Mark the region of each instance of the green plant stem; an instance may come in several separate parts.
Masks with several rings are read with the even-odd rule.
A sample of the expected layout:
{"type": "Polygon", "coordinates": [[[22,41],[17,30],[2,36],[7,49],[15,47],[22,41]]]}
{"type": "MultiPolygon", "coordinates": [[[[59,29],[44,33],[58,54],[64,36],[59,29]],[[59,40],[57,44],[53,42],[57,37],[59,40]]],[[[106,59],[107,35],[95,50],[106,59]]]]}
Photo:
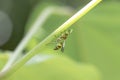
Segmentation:
{"type": "Polygon", "coordinates": [[[6,70],[0,74],[0,79],[3,79],[10,76],[12,74],[23,65],[32,57],[37,53],[41,53],[40,52],[48,43],[52,41],[55,35],[57,35],[63,31],[67,29],[73,24],[77,21],[89,11],[98,4],[101,0],[93,0],[90,2],[84,7],[80,10],[74,15],[63,24],[56,30],[41,42],[34,48],[29,52],[26,54],[28,55],[26,55],[21,59],[15,63],[12,67],[10,67],[6,70]]]}
{"type": "Polygon", "coordinates": [[[55,7],[57,6],[52,7],[48,6],[50,7],[45,8],[40,15],[40,17],[39,15],[35,22],[32,26],[33,26],[29,31],[27,34],[20,43],[17,47],[13,53],[13,55],[11,56],[6,64],[2,70],[3,73],[6,69],[7,69],[13,65],[13,63],[15,63],[22,52],[23,50],[26,46],[29,41],[32,37],[38,30],[42,30],[42,26],[49,16],[54,13],[54,14],[67,15],[71,15],[72,11],[73,10],[67,7],[62,8],[64,7],[55,7]],[[61,12],[63,13],[60,13],[61,12]]]}

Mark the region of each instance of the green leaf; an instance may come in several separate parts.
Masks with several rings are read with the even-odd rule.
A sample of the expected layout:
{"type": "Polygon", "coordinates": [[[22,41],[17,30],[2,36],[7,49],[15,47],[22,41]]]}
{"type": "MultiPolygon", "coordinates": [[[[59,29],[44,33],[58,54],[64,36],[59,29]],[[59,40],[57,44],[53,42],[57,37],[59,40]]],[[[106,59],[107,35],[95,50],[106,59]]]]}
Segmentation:
{"type": "Polygon", "coordinates": [[[11,78],[8,79],[11,80],[100,80],[100,74],[98,70],[97,70],[95,66],[89,64],[77,63],[73,61],[66,57],[62,56],[61,57],[59,56],[54,56],[54,58],[46,60],[46,61],[39,63],[28,65],[23,66],[23,67],[16,72],[11,78]]]}
{"type": "Polygon", "coordinates": [[[77,43],[80,48],[79,53],[80,53],[79,55],[80,59],[82,56],[82,61],[84,61],[95,64],[101,70],[103,74],[104,80],[120,80],[120,75],[119,77],[120,71],[120,62],[119,64],[120,58],[120,24],[119,20],[120,22],[119,16],[120,18],[120,6],[118,2],[107,2],[102,4],[98,7],[97,7],[82,19],[80,23],[79,21],[78,36],[75,41],[75,42],[80,41],[77,43]]]}

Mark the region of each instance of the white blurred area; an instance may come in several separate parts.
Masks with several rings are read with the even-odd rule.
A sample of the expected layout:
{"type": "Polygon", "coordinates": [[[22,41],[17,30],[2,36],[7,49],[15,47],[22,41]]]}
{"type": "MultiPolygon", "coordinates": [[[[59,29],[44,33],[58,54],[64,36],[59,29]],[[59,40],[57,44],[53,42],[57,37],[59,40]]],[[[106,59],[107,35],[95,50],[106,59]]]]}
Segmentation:
{"type": "Polygon", "coordinates": [[[11,20],[8,15],[1,11],[0,12],[0,46],[4,45],[9,39],[11,35],[12,31],[12,29],[13,25],[11,20]]]}
{"type": "Polygon", "coordinates": [[[49,59],[51,59],[55,57],[56,56],[44,54],[39,54],[37,55],[36,55],[29,60],[26,64],[27,65],[35,64],[43,62],[49,59]]]}

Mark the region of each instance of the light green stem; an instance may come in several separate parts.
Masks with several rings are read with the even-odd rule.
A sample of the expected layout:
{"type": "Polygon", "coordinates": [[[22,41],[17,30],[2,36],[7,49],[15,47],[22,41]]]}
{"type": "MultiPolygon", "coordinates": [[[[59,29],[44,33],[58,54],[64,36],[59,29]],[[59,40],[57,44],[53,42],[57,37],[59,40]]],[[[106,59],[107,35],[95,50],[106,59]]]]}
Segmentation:
{"type": "Polygon", "coordinates": [[[11,56],[6,64],[2,70],[2,72],[3,72],[13,65],[13,63],[15,63],[18,59],[18,58],[22,52],[24,48],[25,48],[27,44],[33,36],[34,34],[35,36],[35,34],[38,30],[42,30],[42,27],[43,25],[50,15],[54,13],[54,14],[67,15],[71,15],[72,11],[70,8],[66,7],[62,8],[64,7],[55,7],[57,6],[52,7],[48,6],[50,7],[45,8],[35,21],[35,22],[32,26],[28,33],[26,35],[22,40],[19,45],[18,45],[13,53],[13,55],[11,56]],[[60,13],[61,12],[63,13],[60,13]]]}
{"type": "Polygon", "coordinates": [[[56,30],[41,42],[34,48],[29,52],[26,54],[28,55],[26,55],[21,59],[14,64],[13,66],[6,70],[2,73],[0,75],[0,80],[6,78],[4,77],[8,77],[12,74],[23,65],[32,57],[35,55],[37,54],[35,53],[40,53],[40,52],[47,44],[53,40],[54,36],[62,32],[67,29],[73,24],[77,21],[89,11],[98,4],[101,0],[93,0],[90,2],[84,7],[75,14],[63,24],[56,30]]]}

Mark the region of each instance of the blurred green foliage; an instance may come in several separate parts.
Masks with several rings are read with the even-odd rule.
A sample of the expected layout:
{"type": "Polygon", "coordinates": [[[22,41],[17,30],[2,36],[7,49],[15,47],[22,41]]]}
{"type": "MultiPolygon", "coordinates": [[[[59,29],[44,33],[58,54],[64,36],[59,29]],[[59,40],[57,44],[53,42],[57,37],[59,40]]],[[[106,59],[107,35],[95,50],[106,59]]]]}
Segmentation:
{"type": "Polygon", "coordinates": [[[89,64],[77,63],[64,56],[55,56],[55,58],[46,60],[46,61],[40,63],[36,63],[28,65],[23,66],[21,69],[20,69],[12,76],[8,80],[34,80],[32,79],[39,80],[100,80],[100,76],[99,76],[100,74],[98,70],[96,69],[97,68],[89,64]]]}
{"type": "Polygon", "coordinates": [[[11,52],[7,51],[3,51],[5,52],[1,51],[0,52],[0,71],[4,66],[9,57],[9,53],[11,52]]]}
{"type": "MultiPolygon", "coordinates": [[[[58,5],[59,4],[61,4],[61,6],[66,5],[72,6],[73,7],[77,7],[82,5],[85,4],[91,0],[74,0],[74,4],[72,0],[59,0],[61,1],[57,0],[50,0],[52,1],[46,0],[0,0],[0,11],[3,12],[8,15],[11,21],[13,26],[11,27],[13,27],[12,30],[12,34],[9,39],[8,42],[7,41],[4,45],[0,46],[1,49],[8,50],[14,50],[24,36],[24,31],[26,23],[28,19],[29,15],[32,11],[33,8],[39,3],[43,4],[41,3],[45,2],[48,3],[48,4],[53,2],[58,5]]],[[[3,27],[5,26],[0,26],[3,27]]],[[[9,30],[9,25],[8,28],[9,30]]],[[[7,25],[7,22],[6,23],[7,25]]]]}
{"type": "MultiPolygon", "coordinates": [[[[29,66],[24,66],[15,73],[12,77],[8,78],[8,80],[17,80],[21,79],[24,80],[28,79],[31,80],[35,79],[40,80],[38,79],[47,80],[54,80],[52,79],[59,80],[81,80],[79,79],[86,80],[100,80],[100,74],[98,70],[93,66],[89,64],[88,65],[80,63],[81,64],[71,61],[73,60],[69,59],[66,57],[59,55],[62,57],[57,57],[57,56],[54,58],[38,64],[28,65],[29,66]]],[[[43,27],[43,29],[45,32],[47,34],[44,34],[44,32],[41,32],[38,31],[38,34],[36,34],[33,38],[29,44],[28,43],[27,49],[30,50],[38,44],[41,40],[42,36],[46,37],[47,36],[59,26],[71,16],[61,15],[56,15],[54,14],[50,16],[49,19],[48,19],[43,27]],[[39,32],[40,33],[41,33],[40,36],[39,36],[39,32]],[[33,46],[31,47],[29,49],[29,46],[33,46]],[[37,35],[38,35],[38,36],[35,36],[37,35]],[[34,44],[35,42],[35,45],[34,44]]],[[[47,49],[46,50],[48,51],[50,49],[49,54],[53,52],[56,53],[60,51],[54,51],[53,48],[54,48],[56,44],[52,44],[52,47],[49,47],[49,43],[48,45],[45,46],[50,48],[47,49]]],[[[37,15],[36,13],[41,13],[38,11],[36,12],[35,13],[36,15],[30,15],[33,16],[30,21],[30,23],[28,20],[28,25],[32,25],[32,20],[34,23],[34,16],[38,16],[37,15]]],[[[39,6],[41,6],[40,4],[38,7],[37,5],[38,10],[41,10],[39,6]]],[[[5,61],[2,60],[3,64],[5,64],[5,61]]],[[[29,29],[28,27],[27,29],[29,29]]]]}
{"type": "MultiPolygon", "coordinates": [[[[119,3],[115,2],[106,2],[97,7],[87,15],[81,20],[76,23],[72,28],[73,28],[73,32],[69,37],[66,42],[65,50],[64,54],[66,54],[76,61],[79,61],[91,63],[95,64],[101,71],[103,74],[104,80],[118,80],[120,79],[119,74],[120,74],[119,67],[120,67],[119,60],[119,39],[119,25],[120,25],[119,21],[119,17],[120,11],[118,7],[119,7],[119,3]]],[[[53,22],[58,20],[55,19],[59,17],[54,18],[55,16],[54,14],[48,21],[45,25],[44,30],[49,33],[52,32],[52,29],[54,26],[59,26],[59,24],[50,24],[53,22]],[[49,26],[52,26],[52,28],[51,27],[49,26]],[[54,19],[51,19],[52,18],[54,19]]],[[[61,23],[60,24],[65,21],[64,18],[61,17],[59,21],[62,19],[63,19],[61,23]]]]}
{"type": "MultiPolygon", "coordinates": [[[[69,36],[67,40],[66,39],[65,52],[62,54],[69,56],[72,60],[69,59],[66,57],[57,57],[54,59],[48,60],[44,62],[40,63],[34,65],[24,66],[11,77],[11,80],[20,80],[18,79],[27,80],[39,79],[48,80],[54,80],[52,79],[59,80],[99,80],[99,74],[95,67],[83,64],[76,63],[77,62],[89,63],[94,65],[102,72],[103,76],[103,80],[120,80],[120,68],[119,70],[120,65],[119,60],[120,62],[120,48],[120,42],[119,44],[120,39],[119,34],[120,36],[120,29],[119,25],[120,25],[119,21],[120,13],[120,6],[118,2],[117,1],[119,0],[116,0],[112,2],[105,0],[102,3],[76,23],[77,24],[72,25],[73,33],[69,36]],[[75,62],[72,61],[73,60],[77,61],[75,62]]],[[[53,15],[49,17],[49,18],[44,25],[43,28],[44,31],[42,33],[43,36],[40,35],[38,31],[37,35],[35,35],[27,47],[27,50],[30,50],[48,35],[53,31],[60,25],[70,17],[71,16],[66,16],[54,15],[53,13],[53,15]]],[[[51,46],[47,49],[45,50],[51,53],[52,53],[53,50],[54,53],[58,53],[61,51],[54,51],[53,49],[55,45],[56,44],[52,44],[52,48],[51,46]],[[49,51],[47,50],[51,50],[52,51],[49,51]]],[[[3,60],[2,67],[4,63],[4,59],[0,57],[1,61],[3,60]]],[[[27,25],[31,25],[31,22],[35,20],[34,19],[30,22],[28,22],[29,24],[27,25]]],[[[36,10],[35,15],[37,12],[36,10]]]]}
{"type": "MultiPolygon", "coordinates": [[[[12,35],[11,35],[9,40],[2,46],[0,46],[1,49],[8,50],[14,50],[15,48],[21,40],[23,38],[24,32],[24,28],[27,21],[28,15],[29,17],[30,9],[30,4],[29,0],[0,0],[0,11],[4,13],[8,16],[9,16],[9,18],[11,21],[13,26],[12,27],[12,35]]],[[[9,26],[7,26],[6,29],[8,28],[9,30],[9,26]]],[[[0,26],[0,27],[4,27],[5,26],[0,26]]],[[[8,22],[4,23],[4,24],[8,24],[6,23],[8,22]]],[[[5,34],[7,34],[6,32],[5,34]]]]}
{"type": "Polygon", "coordinates": [[[103,80],[119,80],[120,78],[119,76],[120,72],[119,66],[120,68],[119,60],[120,54],[119,56],[120,48],[119,43],[120,39],[119,35],[120,35],[119,31],[120,29],[119,24],[120,26],[119,20],[120,22],[119,17],[120,11],[119,7],[119,3],[115,2],[104,2],[99,6],[97,7],[89,13],[83,18],[75,24],[74,24],[72,28],[73,28],[73,32],[69,37],[66,42],[65,50],[64,54],[66,54],[72,58],[73,59],[77,61],[87,62],[88,63],[92,63],[98,67],[103,74],[103,80]]]}
{"type": "Polygon", "coordinates": [[[50,2],[51,3],[52,2],[63,5],[71,6],[75,8],[78,7],[82,6],[86,4],[90,1],[92,0],[73,0],[75,1],[71,0],[30,0],[31,5],[33,5],[33,6],[40,2],[40,3],[44,2],[49,3],[50,2]]]}
{"type": "Polygon", "coordinates": [[[119,70],[120,65],[119,60],[120,62],[120,21],[120,8],[119,8],[120,6],[118,2],[104,2],[89,13],[83,18],[81,19],[79,23],[80,25],[77,32],[78,35],[75,42],[79,41],[78,42],[77,44],[81,47],[79,51],[80,59],[82,55],[82,61],[95,64],[98,68],[102,71],[104,80],[120,80],[120,68],[119,70]]]}
{"type": "MultiPolygon", "coordinates": [[[[48,17],[48,18],[43,25],[36,33],[30,41],[27,46],[26,50],[28,51],[32,49],[34,47],[41,41],[54,31],[56,29],[64,22],[70,17],[70,15],[66,15],[52,14],[52,15],[48,17]],[[57,24],[56,22],[57,20],[57,24]]],[[[54,4],[50,5],[50,3],[48,4],[49,3],[44,3],[42,4],[41,4],[37,6],[36,5],[37,9],[36,7],[33,13],[32,13],[30,18],[29,19],[28,23],[25,29],[26,33],[28,32],[31,27],[31,25],[33,25],[36,20],[41,12],[42,11],[48,6],[54,6],[52,5],[56,6],[54,4]]],[[[54,41],[47,45],[45,46],[51,46],[51,44],[54,45],[56,45],[55,40],[54,41]]]]}

